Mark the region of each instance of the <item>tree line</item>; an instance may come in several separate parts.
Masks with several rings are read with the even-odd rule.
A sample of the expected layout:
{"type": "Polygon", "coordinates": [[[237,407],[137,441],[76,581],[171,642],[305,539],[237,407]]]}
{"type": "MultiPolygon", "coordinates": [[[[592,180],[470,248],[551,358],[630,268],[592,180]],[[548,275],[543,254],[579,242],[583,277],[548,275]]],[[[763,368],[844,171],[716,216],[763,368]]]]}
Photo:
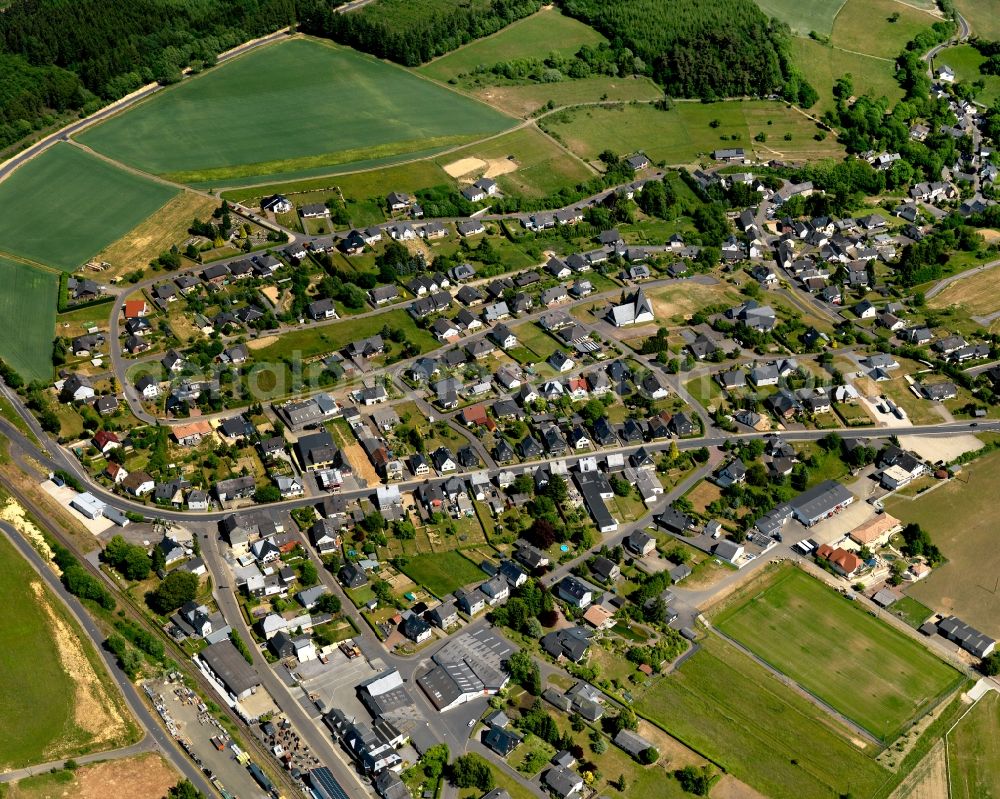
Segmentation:
{"type": "Polygon", "coordinates": [[[408,66],[416,66],[473,40],[492,34],[513,22],[538,11],[541,6],[540,0],[494,0],[488,3],[469,3],[455,4],[438,0],[425,0],[421,3],[412,3],[405,0],[380,0],[349,14],[338,13],[332,5],[314,3],[301,17],[301,29],[310,34],[327,37],[380,57],[408,66]]]}
{"type": "Polygon", "coordinates": [[[770,19],[750,0],[565,0],[565,12],[590,24],[609,38],[615,47],[628,49],[647,65],[647,71],[671,96],[696,97],[708,100],[727,97],[780,95],[809,108],[819,97],[790,61],[790,33],[786,25],[770,19]]]}
{"type": "Polygon", "coordinates": [[[300,12],[296,0],[133,0],[125,4],[106,0],[13,0],[0,15],[0,148],[56,122],[64,113],[89,113],[153,81],[167,83],[179,80],[184,68],[200,69],[214,65],[218,53],[293,23],[300,12]]]}

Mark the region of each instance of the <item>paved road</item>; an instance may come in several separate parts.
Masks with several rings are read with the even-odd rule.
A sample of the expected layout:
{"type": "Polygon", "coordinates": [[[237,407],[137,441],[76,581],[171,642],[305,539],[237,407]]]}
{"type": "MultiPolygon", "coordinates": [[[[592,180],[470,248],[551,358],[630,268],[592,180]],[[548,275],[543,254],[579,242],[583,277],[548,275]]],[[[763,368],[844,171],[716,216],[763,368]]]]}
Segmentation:
{"type": "Polygon", "coordinates": [[[297,697],[302,694],[297,690],[288,688],[271,667],[254,643],[253,635],[245,621],[237,600],[229,569],[222,555],[218,536],[209,536],[202,542],[202,556],[213,578],[213,595],[226,620],[248,644],[254,660],[253,666],[263,685],[278,706],[292,723],[303,741],[318,758],[331,770],[338,781],[351,796],[365,796],[371,791],[370,786],[360,780],[352,765],[348,765],[346,757],[334,743],[327,730],[313,721],[300,705],[297,697]]]}
{"type": "MultiPolygon", "coordinates": [[[[117,666],[112,655],[103,649],[102,644],[105,638],[77,598],[69,594],[33,548],[7,522],[0,522],[0,529],[61,601],[90,638],[102,658],[109,673],[121,691],[133,716],[146,733],[144,740],[132,747],[106,754],[104,758],[124,757],[137,751],[160,751],[175,768],[207,796],[215,795],[199,770],[161,726],[159,722],[147,708],[135,687],[117,666]]],[[[103,757],[74,758],[80,763],[89,762],[103,757]]],[[[18,778],[8,776],[0,778],[0,782],[18,778]]]]}

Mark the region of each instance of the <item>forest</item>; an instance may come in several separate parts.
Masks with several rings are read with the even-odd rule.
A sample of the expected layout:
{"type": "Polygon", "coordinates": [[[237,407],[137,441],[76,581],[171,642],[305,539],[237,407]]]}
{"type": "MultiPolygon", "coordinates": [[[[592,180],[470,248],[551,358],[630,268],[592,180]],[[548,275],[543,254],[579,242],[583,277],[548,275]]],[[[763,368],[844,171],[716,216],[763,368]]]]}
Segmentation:
{"type": "Polygon", "coordinates": [[[407,66],[416,66],[473,40],[492,34],[513,22],[538,11],[542,0],[494,0],[487,2],[454,3],[447,0],[379,0],[349,14],[338,14],[331,5],[317,4],[302,14],[301,28],[304,32],[330,38],[381,58],[386,58],[407,66]]]}
{"type": "Polygon", "coordinates": [[[647,71],[671,96],[710,99],[726,97],[781,95],[808,108],[817,100],[816,93],[790,63],[788,27],[768,18],[751,0],[565,0],[563,6],[566,13],[590,24],[610,39],[615,46],[627,48],[646,64],[647,71]]]}
{"type": "Polygon", "coordinates": [[[300,11],[295,0],[132,0],[126,3],[110,0],[13,0],[0,15],[0,148],[5,147],[73,112],[88,113],[153,81],[167,83],[179,80],[183,68],[200,69],[215,63],[217,53],[295,22],[300,11]]]}

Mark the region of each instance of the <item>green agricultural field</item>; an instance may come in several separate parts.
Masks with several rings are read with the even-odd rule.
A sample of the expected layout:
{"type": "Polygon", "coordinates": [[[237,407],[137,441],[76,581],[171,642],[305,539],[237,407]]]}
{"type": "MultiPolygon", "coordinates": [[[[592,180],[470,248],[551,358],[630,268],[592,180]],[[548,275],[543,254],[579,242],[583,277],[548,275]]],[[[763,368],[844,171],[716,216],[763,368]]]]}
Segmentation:
{"type": "Polygon", "coordinates": [[[85,132],[80,139],[89,146],[122,162],[184,182],[220,182],[256,176],[301,174],[406,155],[414,157],[500,131],[512,123],[493,109],[394,66],[346,48],[307,39],[297,39],[259,49],[157,94],[140,105],[85,132]]]}
{"type": "Polygon", "coordinates": [[[178,191],[172,188],[124,171],[70,144],[59,143],[23,165],[0,185],[0,205],[6,210],[0,217],[0,253],[5,252],[70,271],[75,270],[110,243],[117,240],[169,201],[178,191]]]}
{"type": "Polygon", "coordinates": [[[678,102],[668,111],[660,111],[650,105],[575,108],[554,114],[544,120],[544,127],[575,153],[592,162],[606,148],[623,155],[642,149],[652,160],[675,164],[688,164],[718,148],[742,146],[764,159],[775,158],[806,160],[842,156],[843,149],[831,135],[821,142],[813,138],[817,131],[815,123],[796,111],[776,102],[758,101],[729,101],[709,104],[678,102]],[[761,131],[768,137],[764,144],[752,140],[761,131]],[[786,133],[791,134],[791,141],[783,140],[786,133]]]}
{"type": "Polygon", "coordinates": [[[775,17],[789,25],[793,32],[804,36],[814,31],[824,35],[831,35],[835,18],[847,0],[757,0],[757,5],[770,17],[775,17]]]}
{"type": "Polygon", "coordinates": [[[530,197],[541,197],[578,184],[592,177],[594,173],[586,165],[563,150],[551,139],[536,128],[532,127],[515,131],[479,144],[475,144],[435,159],[445,169],[468,158],[481,162],[472,170],[461,177],[468,182],[486,173],[495,177],[503,192],[530,197]]]}
{"type": "Polygon", "coordinates": [[[330,324],[310,326],[304,329],[282,334],[276,341],[258,349],[251,349],[254,360],[259,363],[274,362],[293,357],[306,358],[339,350],[352,341],[378,334],[385,326],[403,331],[407,341],[418,347],[424,352],[437,348],[439,344],[430,333],[417,327],[409,313],[403,308],[358,319],[348,319],[330,324]]]}
{"type": "Polygon", "coordinates": [[[955,799],[1000,799],[1000,696],[995,692],[989,692],[963,717],[947,737],[948,747],[951,796],[955,799]]]}
{"type": "Polygon", "coordinates": [[[588,25],[566,16],[550,6],[529,17],[513,23],[495,34],[475,41],[418,68],[419,73],[443,82],[464,73],[469,73],[480,66],[518,59],[541,58],[553,53],[565,56],[574,54],[584,45],[596,46],[607,39],[588,25]]]}
{"type": "Polygon", "coordinates": [[[835,107],[832,89],[835,81],[847,74],[851,76],[855,94],[859,96],[869,93],[877,97],[886,96],[893,104],[903,98],[903,92],[894,77],[894,65],[888,62],[869,56],[855,54],[802,37],[793,37],[792,42],[793,60],[819,94],[820,100],[808,111],[817,115],[835,107]]]}
{"type": "Polygon", "coordinates": [[[731,645],[712,635],[702,642],[699,651],[668,676],[634,691],[634,708],[693,749],[722,765],[726,770],[770,799],[801,799],[805,797],[870,796],[893,776],[849,742],[849,733],[819,709],[731,645]]]}
{"type": "Polygon", "coordinates": [[[0,770],[4,771],[86,752],[99,736],[107,750],[129,744],[137,739],[138,730],[129,721],[126,734],[124,707],[109,696],[110,681],[97,657],[61,604],[41,584],[41,580],[4,535],[0,535],[0,601],[5,611],[0,620],[0,722],[0,770]],[[81,707],[78,694],[81,690],[90,692],[90,706],[81,707]],[[67,672],[66,665],[75,657],[81,658],[76,672],[67,672]],[[116,729],[104,730],[94,723],[105,724],[116,729]],[[110,714],[110,704],[115,704],[116,718],[110,714]],[[59,628],[60,644],[56,639],[56,623],[59,628]]]}
{"type": "Polygon", "coordinates": [[[602,101],[620,102],[653,101],[663,98],[663,90],[647,77],[626,77],[622,78],[601,76],[549,83],[531,83],[519,85],[487,86],[472,89],[476,97],[502,110],[520,117],[527,118],[551,102],[554,107],[562,107],[602,101]]]}
{"type": "Polygon", "coordinates": [[[940,15],[933,14],[895,0],[847,0],[834,20],[831,40],[833,45],[847,50],[894,60],[915,35],[941,19],[940,15]],[[894,22],[889,22],[896,14],[899,18],[894,22]]]}
{"type": "Polygon", "coordinates": [[[404,573],[417,583],[425,587],[437,597],[443,597],[460,587],[485,579],[483,572],[474,564],[455,550],[435,553],[427,553],[410,557],[407,564],[403,569],[404,573]]]}
{"type": "Polygon", "coordinates": [[[938,612],[957,615],[971,625],[994,637],[1000,637],[1000,594],[997,590],[997,576],[1000,572],[1000,552],[993,544],[996,537],[995,507],[992,501],[1000,475],[1000,452],[993,452],[964,467],[960,477],[913,500],[894,499],[886,504],[886,510],[906,523],[917,522],[929,533],[946,558],[946,563],[907,590],[908,595],[938,612]]]}
{"type": "Polygon", "coordinates": [[[896,738],[909,720],[935,704],[962,679],[960,673],[935,657],[916,641],[866,613],[805,572],[791,567],[777,570],[763,583],[754,583],[752,596],[746,595],[715,617],[717,627],[838,711],[887,743],[896,738]]]}
{"type": "Polygon", "coordinates": [[[17,371],[26,381],[37,380],[49,381],[52,376],[52,346],[55,324],[58,289],[58,277],[53,273],[0,257],[0,271],[3,277],[0,293],[0,318],[7,321],[5,334],[0,341],[0,357],[17,371]]]}
{"type": "Polygon", "coordinates": [[[971,45],[961,45],[943,50],[935,59],[936,66],[947,65],[953,68],[959,80],[971,83],[981,79],[985,84],[985,89],[976,96],[976,100],[990,107],[1000,95],[1000,77],[992,75],[985,75],[980,72],[980,66],[986,59],[971,45]]]}

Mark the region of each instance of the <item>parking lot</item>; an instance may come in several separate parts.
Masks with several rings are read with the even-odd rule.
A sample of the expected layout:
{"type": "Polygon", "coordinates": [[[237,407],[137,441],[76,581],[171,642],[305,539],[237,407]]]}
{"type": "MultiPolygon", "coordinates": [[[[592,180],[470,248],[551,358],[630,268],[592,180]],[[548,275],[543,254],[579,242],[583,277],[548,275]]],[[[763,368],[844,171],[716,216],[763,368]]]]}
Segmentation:
{"type": "Polygon", "coordinates": [[[220,752],[213,740],[221,737],[228,741],[228,736],[211,714],[200,709],[198,696],[192,694],[182,684],[163,681],[151,681],[146,684],[153,694],[153,701],[166,712],[165,720],[172,720],[178,739],[189,744],[190,754],[201,767],[221,783],[228,792],[243,799],[266,799],[267,795],[257,784],[246,769],[236,758],[236,754],[227,743],[220,752]]]}
{"type": "Polygon", "coordinates": [[[299,664],[293,671],[300,677],[300,684],[308,699],[304,695],[300,700],[307,712],[316,719],[322,714],[316,705],[317,700],[328,710],[335,707],[344,711],[349,717],[366,718],[368,713],[364,706],[357,697],[355,687],[362,682],[374,676],[376,671],[363,656],[349,658],[337,648],[330,653],[326,665],[317,660],[299,664]]]}

